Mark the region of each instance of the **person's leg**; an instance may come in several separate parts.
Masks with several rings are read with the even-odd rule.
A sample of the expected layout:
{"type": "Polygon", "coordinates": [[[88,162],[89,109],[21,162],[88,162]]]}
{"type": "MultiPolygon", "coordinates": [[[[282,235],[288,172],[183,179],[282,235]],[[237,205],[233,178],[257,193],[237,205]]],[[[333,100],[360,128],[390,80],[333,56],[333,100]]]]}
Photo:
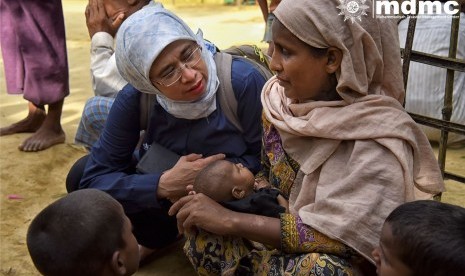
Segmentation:
{"type": "MultiPolygon", "coordinates": [[[[346,259],[340,256],[321,253],[286,253],[277,249],[269,249],[265,245],[234,236],[224,236],[212,234],[199,228],[196,232],[186,237],[186,241],[183,249],[186,256],[197,272],[202,275],[314,275],[315,270],[319,272],[318,275],[374,275],[372,269],[374,266],[362,257],[358,255],[348,256],[346,259]],[[367,270],[363,270],[371,273],[363,274],[360,266],[362,263],[372,267],[367,270]]],[[[325,250],[335,250],[330,245],[318,244],[317,240],[315,248],[325,250]]]]}
{"type": "Polygon", "coordinates": [[[28,113],[27,117],[15,123],[6,127],[0,128],[0,136],[9,135],[17,133],[25,133],[34,132],[38,130],[44,121],[46,117],[46,113],[43,106],[37,106],[30,102],[29,101],[28,109],[28,113]]]}
{"type": "Polygon", "coordinates": [[[3,61],[6,89],[8,94],[14,94],[18,95],[23,94],[24,76],[24,65],[23,58],[15,26],[16,22],[16,18],[18,18],[22,12],[19,3],[16,1],[0,1],[0,42],[3,61]]]}
{"type": "Polygon", "coordinates": [[[83,110],[81,118],[75,137],[75,143],[83,145],[89,150],[98,139],[103,130],[109,113],[112,105],[115,99],[107,97],[96,96],[91,98],[87,100],[83,110]]]}
{"type": "Polygon", "coordinates": [[[36,151],[43,150],[51,146],[65,141],[65,135],[61,126],[61,117],[64,98],[69,94],[68,69],[63,12],[60,0],[44,1],[38,1],[34,2],[18,0],[16,7],[19,11],[11,26],[15,31],[20,53],[17,57],[21,59],[23,66],[23,74],[17,81],[16,85],[24,94],[24,98],[30,102],[30,116],[21,122],[3,130],[2,135],[24,132],[35,132],[32,136],[26,139],[18,148],[23,151],[36,151]],[[48,104],[48,113],[42,108],[48,104]]]}
{"type": "MultiPolygon", "coordinates": [[[[0,1],[0,34],[1,48],[4,66],[6,86],[8,94],[23,94],[24,88],[24,60],[19,39],[16,30],[16,23],[17,18],[22,16],[23,13],[19,2],[15,1],[0,1]]],[[[28,109],[28,113],[27,117],[13,124],[0,129],[0,136],[26,132],[35,132],[41,125],[45,118],[46,114],[43,105],[35,105],[29,101],[28,109]]]]}
{"type": "Polygon", "coordinates": [[[167,214],[167,210],[161,209],[148,209],[137,213],[127,214],[131,221],[133,226],[133,232],[140,246],[140,260],[142,262],[151,254],[175,242],[178,238],[177,221],[175,216],[170,216],[167,214]]]}
{"type": "Polygon", "coordinates": [[[66,189],[68,193],[70,193],[79,189],[79,184],[83,175],[85,167],[90,155],[85,155],[76,161],[73,165],[68,173],[65,184],[66,184],[66,189]]]}
{"type": "Polygon", "coordinates": [[[20,144],[19,149],[23,151],[30,152],[43,150],[48,148],[56,144],[65,142],[65,134],[61,126],[61,116],[62,112],[63,100],[56,103],[48,105],[48,111],[44,121],[38,130],[32,135],[20,144]]]}

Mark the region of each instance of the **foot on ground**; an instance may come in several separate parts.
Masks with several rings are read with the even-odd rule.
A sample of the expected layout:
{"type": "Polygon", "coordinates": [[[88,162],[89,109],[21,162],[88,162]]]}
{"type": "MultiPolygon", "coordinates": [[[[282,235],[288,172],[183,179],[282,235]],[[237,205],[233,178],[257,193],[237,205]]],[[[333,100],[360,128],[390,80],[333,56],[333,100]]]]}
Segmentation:
{"type": "Polygon", "coordinates": [[[27,152],[35,152],[39,151],[44,150],[56,144],[63,143],[65,142],[65,135],[64,131],[60,128],[59,130],[53,130],[49,128],[41,127],[32,135],[24,141],[18,146],[19,150],[27,152]]]}
{"type": "Polygon", "coordinates": [[[45,111],[40,110],[35,111],[32,115],[30,114],[24,119],[18,122],[6,127],[0,128],[0,136],[9,135],[17,133],[36,132],[42,125],[46,117],[45,111]]]}

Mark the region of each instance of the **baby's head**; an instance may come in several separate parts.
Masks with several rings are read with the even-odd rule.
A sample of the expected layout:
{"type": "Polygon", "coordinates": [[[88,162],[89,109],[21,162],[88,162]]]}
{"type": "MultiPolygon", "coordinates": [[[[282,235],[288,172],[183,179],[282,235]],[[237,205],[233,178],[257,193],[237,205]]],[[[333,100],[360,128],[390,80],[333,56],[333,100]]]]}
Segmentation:
{"type": "Polygon", "coordinates": [[[27,245],[32,261],[41,274],[48,276],[63,275],[132,275],[137,271],[139,263],[139,251],[138,244],[132,232],[132,226],[121,205],[109,195],[102,191],[94,189],[85,189],[73,192],[54,202],[41,211],[32,221],[27,232],[27,245]]]}
{"type": "Polygon", "coordinates": [[[383,226],[379,245],[372,253],[376,262],[378,275],[383,276],[393,275],[398,276],[411,276],[430,275],[434,276],[445,275],[462,275],[465,270],[465,208],[431,200],[420,200],[403,204],[395,209],[387,218],[383,226]]]}
{"type": "Polygon", "coordinates": [[[240,163],[236,164],[226,160],[219,160],[210,164],[198,173],[194,183],[193,190],[197,193],[202,193],[219,202],[225,202],[246,197],[253,192],[254,184],[254,176],[252,172],[241,164],[240,163]]]}

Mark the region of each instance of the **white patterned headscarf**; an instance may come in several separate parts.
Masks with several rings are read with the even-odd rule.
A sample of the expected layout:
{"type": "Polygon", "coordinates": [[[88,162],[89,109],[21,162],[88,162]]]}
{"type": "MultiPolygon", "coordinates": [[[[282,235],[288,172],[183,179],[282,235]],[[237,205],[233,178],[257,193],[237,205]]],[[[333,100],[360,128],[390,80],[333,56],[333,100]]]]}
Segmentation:
{"type": "Polygon", "coordinates": [[[149,7],[138,11],[122,23],[117,34],[115,55],[117,67],[122,77],[142,93],[157,94],[157,100],[166,111],[177,118],[190,119],[196,119],[205,117],[212,113],[216,108],[216,92],[218,88],[219,82],[217,75],[216,66],[213,59],[212,48],[203,38],[201,30],[195,35],[184,21],[171,12],[159,6],[154,7],[149,7]],[[189,40],[196,41],[202,48],[202,57],[206,64],[208,71],[208,77],[206,91],[202,97],[195,101],[175,101],[168,98],[159,90],[153,85],[149,77],[149,73],[153,63],[166,46],[177,40],[189,40]]]}

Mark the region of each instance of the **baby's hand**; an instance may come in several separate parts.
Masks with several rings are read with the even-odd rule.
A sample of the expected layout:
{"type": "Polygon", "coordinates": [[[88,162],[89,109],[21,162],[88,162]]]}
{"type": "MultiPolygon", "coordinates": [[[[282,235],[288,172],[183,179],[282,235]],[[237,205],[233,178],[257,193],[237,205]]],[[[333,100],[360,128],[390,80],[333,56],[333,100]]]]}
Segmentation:
{"type": "Polygon", "coordinates": [[[268,181],[262,178],[256,178],[254,184],[254,190],[256,190],[256,191],[262,188],[267,188],[271,187],[271,186],[268,181]]]}
{"type": "Polygon", "coordinates": [[[196,192],[192,190],[193,191],[189,191],[188,195],[195,195],[196,193],[196,192]]]}

